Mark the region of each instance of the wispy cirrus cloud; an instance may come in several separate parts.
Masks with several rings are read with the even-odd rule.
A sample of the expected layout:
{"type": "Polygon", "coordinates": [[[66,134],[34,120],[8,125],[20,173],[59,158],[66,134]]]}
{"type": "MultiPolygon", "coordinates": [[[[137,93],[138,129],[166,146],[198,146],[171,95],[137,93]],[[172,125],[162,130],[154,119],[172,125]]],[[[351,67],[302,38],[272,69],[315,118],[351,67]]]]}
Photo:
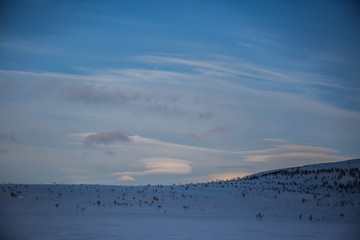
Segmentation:
{"type": "Polygon", "coordinates": [[[293,72],[282,69],[274,69],[261,65],[251,63],[242,59],[223,56],[218,56],[212,60],[211,57],[205,60],[192,58],[168,56],[150,55],[145,55],[134,58],[138,61],[150,64],[161,64],[177,66],[189,66],[193,71],[192,75],[196,75],[199,77],[212,77],[217,78],[221,77],[222,79],[235,78],[241,79],[240,85],[245,85],[252,86],[252,88],[258,88],[273,91],[283,91],[285,88],[291,90],[291,87],[296,86],[300,87],[302,89],[311,89],[315,86],[325,86],[334,89],[339,89],[353,91],[353,89],[346,87],[338,83],[339,81],[331,78],[330,76],[326,77],[315,73],[311,73],[293,72]],[[261,85],[256,84],[257,80],[261,80],[261,85]],[[264,80],[273,84],[267,84],[263,82],[264,80]],[[279,83],[276,85],[273,83],[279,83]]]}
{"type": "Polygon", "coordinates": [[[237,76],[235,75],[253,78],[258,78],[259,76],[248,71],[242,71],[237,68],[229,66],[229,61],[219,60],[215,61],[191,59],[167,56],[146,55],[142,56],[136,57],[137,60],[150,64],[157,64],[162,63],[160,64],[177,65],[183,65],[192,67],[195,71],[202,74],[206,76],[210,75],[226,77],[227,76],[237,76]]]}

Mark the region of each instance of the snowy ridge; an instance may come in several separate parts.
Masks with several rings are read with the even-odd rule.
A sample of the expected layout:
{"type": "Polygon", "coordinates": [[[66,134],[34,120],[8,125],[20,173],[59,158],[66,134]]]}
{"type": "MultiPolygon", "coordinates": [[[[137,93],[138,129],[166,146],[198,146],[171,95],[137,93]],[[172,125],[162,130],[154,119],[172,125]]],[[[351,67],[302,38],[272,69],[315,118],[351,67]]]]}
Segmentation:
{"type": "Polygon", "coordinates": [[[340,162],[316,164],[299,167],[288,168],[263,172],[258,173],[239,179],[242,181],[259,180],[259,185],[264,184],[274,190],[274,186],[279,186],[281,185],[284,191],[292,192],[295,191],[300,193],[313,194],[324,194],[328,195],[332,193],[336,194],[340,194],[345,197],[350,197],[351,195],[360,193],[360,159],[354,159],[340,162]]]}
{"type": "Polygon", "coordinates": [[[299,238],[356,239],[358,235],[357,225],[360,221],[360,159],[341,162],[320,164],[262,172],[239,179],[224,181],[195,184],[164,186],[160,185],[134,186],[76,185],[53,184],[49,185],[0,184],[0,197],[1,229],[6,229],[1,239],[43,239],[236,239],[242,237],[246,239],[270,238],[279,239],[299,238]],[[276,227],[277,224],[284,225],[289,229],[286,233],[276,227]],[[72,228],[76,222],[80,228],[76,229],[72,228]]]}

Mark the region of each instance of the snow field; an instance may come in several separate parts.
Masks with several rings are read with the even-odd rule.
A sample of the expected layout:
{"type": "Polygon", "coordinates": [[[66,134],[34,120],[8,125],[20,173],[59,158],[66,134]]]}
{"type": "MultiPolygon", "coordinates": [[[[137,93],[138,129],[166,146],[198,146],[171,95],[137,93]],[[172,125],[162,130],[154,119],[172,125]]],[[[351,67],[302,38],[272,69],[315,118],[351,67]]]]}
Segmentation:
{"type": "Polygon", "coordinates": [[[270,171],[228,181],[182,185],[163,186],[159,185],[149,186],[65,185],[61,184],[43,185],[7,184],[0,185],[1,239],[257,239],[261,238],[272,239],[358,239],[360,218],[360,159],[342,162],[270,171]]]}

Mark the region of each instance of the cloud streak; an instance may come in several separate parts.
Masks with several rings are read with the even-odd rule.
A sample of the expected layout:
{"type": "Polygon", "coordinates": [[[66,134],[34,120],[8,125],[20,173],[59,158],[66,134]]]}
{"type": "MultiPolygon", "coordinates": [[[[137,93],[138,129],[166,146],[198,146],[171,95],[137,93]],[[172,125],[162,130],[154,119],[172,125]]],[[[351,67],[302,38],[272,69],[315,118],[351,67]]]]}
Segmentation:
{"type": "Polygon", "coordinates": [[[103,104],[113,104],[124,103],[141,99],[141,95],[135,92],[131,93],[129,91],[111,90],[104,86],[97,86],[89,84],[77,83],[79,84],[71,84],[66,87],[66,93],[69,99],[88,103],[103,104]]]}
{"type": "Polygon", "coordinates": [[[308,88],[312,86],[325,86],[337,89],[343,89],[352,90],[341,85],[329,80],[329,78],[324,78],[315,74],[310,74],[304,75],[299,73],[282,71],[276,70],[259,65],[254,65],[241,59],[237,59],[224,56],[222,58],[218,56],[217,60],[207,60],[191,59],[168,56],[144,55],[136,58],[138,61],[150,64],[162,64],[180,66],[190,66],[195,72],[205,76],[210,76],[226,78],[230,77],[235,78],[233,77],[241,78],[243,82],[247,79],[251,79],[252,81],[265,80],[275,83],[277,82],[283,84],[294,84],[308,88]]]}
{"type": "MultiPolygon", "coordinates": [[[[291,167],[313,163],[318,163],[338,161],[353,158],[346,156],[340,155],[336,149],[319,146],[291,144],[274,141],[269,142],[270,147],[253,150],[240,151],[201,147],[189,145],[173,143],[152,138],[142,137],[135,135],[129,137],[132,143],[124,145],[123,142],[111,139],[112,143],[106,146],[106,151],[117,152],[121,152],[121,162],[115,157],[106,159],[112,162],[121,171],[113,172],[109,177],[117,176],[118,181],[129,181],[136,182],[143,181],[143,176],[173,175],[180,175],[176,177],[187,179],[186,182],[191,182],[237,177],[249,174],[249,169],[243,169],[244,163],[251,168],[254,172],[286,167],[291,167]],[[230,171],[222,171],[230,166],[232,167],[230,171]],[[201,169],[210,169],[205,174],[201,169]],[[278,145],[271,146],[274,142],[278,145]],[[125,170],[123,166],[127,166],[125,170]]],[[[100,139],[97,144],[103,144],[108,141],[103,139],[113,135],[106,133],[81,133],[69,135],[75,140],[81,143],[89,136],[95,136],[100,139]]],[[[223,132],[228,128],[212,128],[210,130],[223,132]]],[[[104,150],[100,148],[98,157],[104,154],[104,150]]]]}
{"type": "Polygon", "coordinates": [[[132,104],[132,107],[135,107],[136,111],[151,112],[166,115],[181,115],[185,112],[176,104],[181,100],[181,96],[174,94],[166,94],[155,91],[151,91],[148,89],[142,89],[139,87],[111,87],[104,85],[85,83],[71,83],[60,88],[60,90],[70,101],[81,102],[89,104],[118,105],[132,104]]]}
{"type": "Polygon", "coordinates": [[[225,133],[233,131],[231,130],[233,129],[227,126],[218,126],[213,128],[212,128],[201,134],[187,133],[185,135],[190,138],[194,138],[199,139],[204,141],[207,140],[210,135],[212,135],[220,133],[225,133]]]}
{"type": "MultiPolygon", "coordinates": [[[[133,138],[135,142],[150,146],[154,152],[158,148],[160,153],[162,149],[166,148],[168,152],[175,154],[183,154],[184,151],[191,160],[191,155],[201,156],[199,158],[205,158],[199,166],[209,164],[206,159],[210,156],[216,156],[215,158],[221,159],[234,158],[238,159],[238,163],[242,164],[247,161],[247,164],[255,169],[264,170],[276,167],[280,168],[285,167],[292,167],[297,165],[315,163],[330,162],[351,159],[352,157],[340,155],[338,154],[338,150],[332,148],[308,145],[285,144],[281,144],[277,141],[279,144],[272,147],[256,150],[244,151],[239,151],[223,150],[219,149],[198,147],[164,142],[159,140],[134,136],[133,138]]],[[[221,163],[226,167],[226,160],[221,163]]],[[[281,142],[286,143],[286,139],[281,142]]],[[[199,164],[199,159],[195,159],[199,164]]]]}
{"type": "Polygon", "coordinates": [[[131,142],[131,138],[120,131],[116,131],[112,132],[102,132],[88,135],[88,136],[84,138],[83,143],[84,144],[88,146],[91,146],[96,144],[100,144],[109,145],[116,142],[131,142]]]}
{"type": "Polygon", "coordinates": [[[255,154],[246,156],[246,157],[245,161],[250,162],[268,162],[281,161],[308,160],[312,160],[316,159],[317,162],[321,161],[321,162],[325,160],[327,162],[338,161],[350,159],[351,158],[341,156],[333,155],[327,153],[311,152],[293,152],[283,153],[279,152],[279,153],[270,154],[258,155],[255,154]]]}
{"type": "Polygon", "coordinates": [[[347,156],[339,155],[337,150],[330,148],[316,146],[302,145],[277,145],[277,146],[270,148],[252,151],[244,151],[238,154],[242,154],[243,161],[250,165],[254,166],[259,171],[265,171],[271,169],[291,167],[315,163],[322,163],[340,161],[349,159],[353,158],[347,156]]]}
{"type": "MultiPolygon", "coordinates": [[[[352,158],[345,156],[338,156],[338,150],[331,148],[318,146],[289,144],[282,144],[273,146],[273,147],[256,150],[247,150],[243,151],[225,150],[213,148],[200,147],[188,145],[167,142],[156,139],[143,137],[137,135],[131,136],[125,135],[126,141],[133,142],[137,147],[146,146],[152,149],[166,149],[175,153],[178,151],[183,152],[184,150],[194,152],[211,153],[237,155],[246,161],[253,162],[258,162],[270,160],[277,156],[293,156],[299,158],[303,157],[308,158],[314,155],[314,159],[325,160],[324,156],[329,156],[329,160],[336,159],[342,160],[352,158]]],[[[116,140],[118,133],[122,139],[123,133],[116,131],[114,132],[90,133],[85,133],[71,134],[70,137],[84,137],[84,143],[86,139],[91,138],[100,139],[97,144],[107,144],[103,142],[115,143],[122,140],[116,140]]],[[[207,131],[223,132],[223,131],[227,132],[231,128],[223,127],[216,127],[207,131]]],[[[287,141],[283,139],[284,143],[287,141]]]]}
{"type": "Polygon", "coordinates": [[[314,152],[333,153],[337,153],[338,151],[334,149],[325,147],[314,146],[306,145],[290,145],[286,144],[284,145],[277,145],[273,147],[265,149],[248,151],[241,151],[237,153],[239,153],[247,155],[259,155],[259,154],[263,155],[270,154],[268,155],[279,153],[300,152],[314,152]]]}

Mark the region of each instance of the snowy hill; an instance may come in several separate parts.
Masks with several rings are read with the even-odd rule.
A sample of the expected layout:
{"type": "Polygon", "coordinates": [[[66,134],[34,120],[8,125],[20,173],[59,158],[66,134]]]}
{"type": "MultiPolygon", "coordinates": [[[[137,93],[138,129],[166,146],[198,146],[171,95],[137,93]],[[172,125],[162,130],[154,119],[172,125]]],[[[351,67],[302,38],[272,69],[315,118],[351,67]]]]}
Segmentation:
{"type": "Polygon", "coordinates": [[[320,164],[262,172],[240,179],[225,181],[196,184],[165,186],[160,185],[152,186],[64,185],[60,184],[45,185],[7,184],[0,185],[0,206],[1,239],[260,239],[358,239],[360,218],[360,159],[341,162],[320,164]]]}

